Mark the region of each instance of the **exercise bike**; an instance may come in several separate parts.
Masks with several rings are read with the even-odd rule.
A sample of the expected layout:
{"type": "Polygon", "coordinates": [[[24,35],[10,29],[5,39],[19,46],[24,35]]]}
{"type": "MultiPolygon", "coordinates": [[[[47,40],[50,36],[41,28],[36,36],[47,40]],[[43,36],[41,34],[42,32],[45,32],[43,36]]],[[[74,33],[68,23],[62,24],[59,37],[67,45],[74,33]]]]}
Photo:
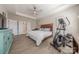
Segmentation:
{"type": "MultiPolygon", "coordinates": [[[[56,48],[60,53],[62,51],[58,48],[62,46],[63,47],[67,46],[71,48],[72,48],[72,46],[68,44],[71,43],[73,41],[74,37],[73,38],[72,34],[68,33],[66,34],[65,30],[66,32],[66,27],[67,25],[64,20],[65,19],[62,18],[58,19],[59,24],[57,25],[59,25],[56,30],[56,32],[54,38],[53,43],[49,43],[56,48]]],[[[66,19],[68,22],[70,26],[70,22],[66,16],[66,19]]]]}

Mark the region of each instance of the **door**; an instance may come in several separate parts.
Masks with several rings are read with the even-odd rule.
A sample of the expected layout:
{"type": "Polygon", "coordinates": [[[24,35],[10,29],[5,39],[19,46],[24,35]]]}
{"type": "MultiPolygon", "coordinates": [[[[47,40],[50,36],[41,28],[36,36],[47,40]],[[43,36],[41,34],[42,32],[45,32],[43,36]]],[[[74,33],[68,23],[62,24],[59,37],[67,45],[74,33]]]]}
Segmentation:
{"type": "Polygon", "coordinates": [[[12,19],[8,20],[8,28],[12,30],[13,34],[16,35],[18,34],[17,29],[17,21],[15,20],[10,20],[12,19]]]}
{"type": "Polygon", "coordinates": [[[27,25],[26,22],[27,21],[19,21],[19,34],[26,34],[27,28],[27,26],[25,25],[27,25]]]}
{"type": "Polygon", "coordinates": [[[31,23],[29,21],[27,24],[27,32],[32,30],[31,25],[31,23]]]}

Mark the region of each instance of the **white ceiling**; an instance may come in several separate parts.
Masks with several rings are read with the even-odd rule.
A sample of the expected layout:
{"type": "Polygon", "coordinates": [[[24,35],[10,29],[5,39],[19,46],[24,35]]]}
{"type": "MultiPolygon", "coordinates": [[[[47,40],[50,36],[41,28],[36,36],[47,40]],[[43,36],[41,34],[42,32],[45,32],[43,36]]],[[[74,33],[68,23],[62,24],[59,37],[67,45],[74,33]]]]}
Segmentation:
{"type": "Polygon", "coordinates": [[[2,6],[6,8],[5,9],[8,11],[6,12],[14,13],[14,14],[22,16],[31,18],[35,19],[45,17],[55,13],[69,7],[73,5],[67,4],[68,5],[64,4],[7,4],[2,6]],[[35,16],[35,14],[34,16],[32,9],[33,11],[33,6],[36,6],[37,10],[41,10],[37,13],[39,14],[35,16]]]}

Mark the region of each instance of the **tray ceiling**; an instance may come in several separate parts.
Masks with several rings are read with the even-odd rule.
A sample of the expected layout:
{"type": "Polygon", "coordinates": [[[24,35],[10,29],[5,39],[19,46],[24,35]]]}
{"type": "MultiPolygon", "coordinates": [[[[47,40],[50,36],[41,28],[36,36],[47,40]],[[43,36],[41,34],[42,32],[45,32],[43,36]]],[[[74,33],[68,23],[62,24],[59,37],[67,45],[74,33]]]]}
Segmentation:
{"type": "Polygon", "coordinates": [[[5,7],[6,11],[9,13],[14,13],[14,14],[22,16],[31,18],[36,19],[48,16],[57,12],[64,9],[69,7],[73,5],[67,4],[68,5],[64,4],[4,4],[3,7],[5,7]],[[38,12],[37,11],[38,15],[34,15],[33,12],[33,6],[35,6],[38,12]]]}

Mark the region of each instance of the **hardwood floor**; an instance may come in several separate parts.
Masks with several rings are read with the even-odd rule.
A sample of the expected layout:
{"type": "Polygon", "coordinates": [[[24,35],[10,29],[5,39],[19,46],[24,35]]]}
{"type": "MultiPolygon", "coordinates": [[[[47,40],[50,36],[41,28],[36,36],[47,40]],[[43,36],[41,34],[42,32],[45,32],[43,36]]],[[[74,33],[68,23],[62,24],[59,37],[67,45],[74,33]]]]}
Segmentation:
{"type": "Polygon", "coordinates": [[[54,49],[55,48],[51,46],[50,43],[52,41],[52,37],[47,39],[41,43],[41,45],[37,47],[35,44],[35,42],[31,39],[30,39],[25,35],[18,35],[20,36],[15,36],[14,39],[11,49],[9,53],[10,54],[58,54],[59,52],[58,51],[54,49]]]}

